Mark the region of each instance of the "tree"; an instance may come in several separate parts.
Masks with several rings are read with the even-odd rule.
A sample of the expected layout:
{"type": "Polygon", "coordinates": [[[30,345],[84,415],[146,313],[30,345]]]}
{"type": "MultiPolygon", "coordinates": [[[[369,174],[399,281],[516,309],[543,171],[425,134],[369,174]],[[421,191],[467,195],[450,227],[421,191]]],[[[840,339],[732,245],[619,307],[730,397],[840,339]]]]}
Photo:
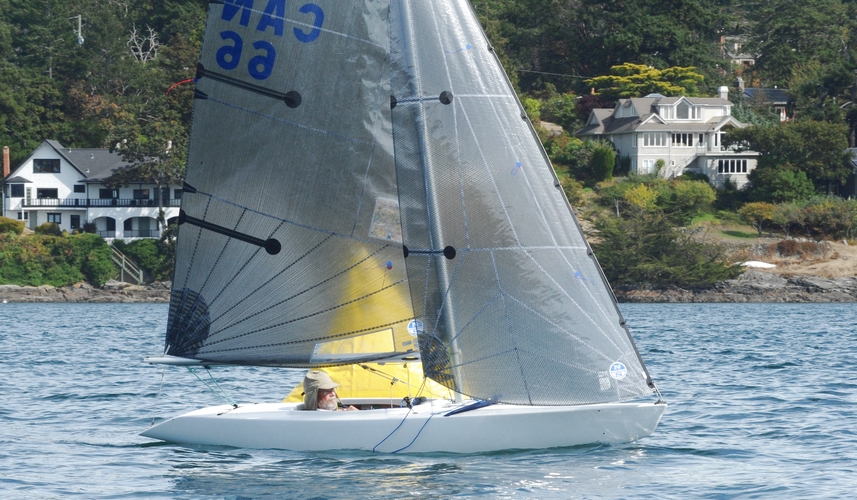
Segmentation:
{"type": "Polygon", "coordinates": [[[611,146],[606,146],[602,145],[595,148],[590,163],[590,167],[595,181],[602,181],[611,179],[615,163],[615,152],[611,146]]]}
{"type": "Polygon", "coordinates": [[[730,263],[721,247],[699,241],[689,232],[677,231],[661,211],[627,210],[628,218],[604,216],[595,220],[593,224],[596,231],[592,236],[593,248],[609,282],[615,286],[648,284],[654,286],[688,286],[705,285],[736,277],[742,272],[741,268],[730,263]]]}
{"type": "Polygon", "coordinates": [[[756,199],[772,201],[792,201],[797,196],[803,196],[806,184],[798,172],[802,172],[814,185],[817,192],[828,192],[833,185],[843,184],[851,172],[849,153],[844,152],[847,147],[847,127],[843,124],[802,120],[729,130],[724,141],[725,146],[745,147],[760,153],[756,169],[747,176],[751,182],[751,193],[756,199]],[[774,189],[782,199],[771,198],[769,183],[778,182],[781,186],[774,189]],[[795,172],[792,176],[779,174],[778,172],[795,172]],[[793,190],[795,194],[788,194],[793,190]]]}
{"type": "Polygon", "coordinates": [[[662,70],[640,64],[625,63],[610,68],[610,75],[600,76],[585,80],[586,84],[592,86],[604,97],[617,99],[621,98],[640,97],[653,93],[657,93],[667,96],[694,96],[699,95],[698,87],[704,80],[704,76],[695,72],[693,67],[673,67],[662,70]]]}
{"type": "Polygon", "coordinates": [[[739,211],[740,217],[758,231],[758,236],[762,237],[762,232],[764,225],[768,222],[773,221],[776,206],[770,203],[760,202],[752,202],[744,205],[739,211]]]}

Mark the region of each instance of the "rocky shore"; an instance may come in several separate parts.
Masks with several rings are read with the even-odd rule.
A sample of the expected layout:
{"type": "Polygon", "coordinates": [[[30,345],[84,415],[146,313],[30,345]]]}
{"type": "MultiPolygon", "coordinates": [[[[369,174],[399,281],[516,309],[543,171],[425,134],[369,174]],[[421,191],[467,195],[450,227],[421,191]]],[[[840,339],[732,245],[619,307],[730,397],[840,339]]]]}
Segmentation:
{"type": "Polygon", "coordinates": [[[857,277],[851,276],[846,277],[828,278],[801,275],[788,277],[773,272],[750,269],[736,279],[717,283],[706,287],[686,288],[672,287],[664,289],[636,288],[614,289],[618,301],[632,303],[687,303],[691,302],[714,303],[830,303],[857,302],[857,277]]]}
{"type": "Polygon", "coordinates": [[[0,285],[0,302],[29,302],[112,303],[169,303],[171,283],[167,282],[156,282],[146,286],[142,286],[116,281],[109,281],[99,288],[83,283],[62,287],[55,287],[47,285],[35,287],[31,286],[0,285]]]}
{"type": "MultiPolygon", "coordinates": [[[[808,276],[784,276],[775,272],[750,269],[736,279],[717,283],[711,286],[690,288],[671,287],[664,289],[640,288],[621,288],[614,291],[619,302],[638,303],[688,303],[692,302],[715,303],[830,303],[857,302],[857,276],[831,278],[808,276]]],[[[0,302],[39,302],[136,303],[169,303],[171,282],[156,282],[144,287],[116,281],[110,281],[98,289],[86,283],[65,287],[42,286],[38,287],[23,287],[15,285],[0,285],[0,302]]]]}

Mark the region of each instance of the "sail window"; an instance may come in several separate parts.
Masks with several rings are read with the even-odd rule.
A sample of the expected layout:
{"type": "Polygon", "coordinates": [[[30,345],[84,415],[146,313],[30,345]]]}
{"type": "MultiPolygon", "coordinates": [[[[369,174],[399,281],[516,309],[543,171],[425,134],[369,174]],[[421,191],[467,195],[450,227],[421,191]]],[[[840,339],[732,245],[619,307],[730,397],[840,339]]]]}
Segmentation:
{"type": "Polygon", "coordinates": [[[369,233],[369,237],[385,240],[393,241],[398,243],[402,243],[402,235],[398,200],[383,198],[378,198],[376,201],[369,233]]]}
{"type": "Polygon", "coordinates": [[[395,352],[395,345],[392,328],[356,337],[315,344],[310,361],[313,364],[338,363],[346,362],[350,359],[364,359],[382,354],[395,352]]]}

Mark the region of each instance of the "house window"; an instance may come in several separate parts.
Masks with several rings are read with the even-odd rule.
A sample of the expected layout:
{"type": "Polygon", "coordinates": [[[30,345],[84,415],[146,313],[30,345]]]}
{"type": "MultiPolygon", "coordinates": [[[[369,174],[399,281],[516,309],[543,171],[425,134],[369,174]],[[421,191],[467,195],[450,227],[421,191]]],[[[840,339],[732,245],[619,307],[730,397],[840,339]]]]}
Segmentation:
{"type": "Polygon", "coordinates": [[[118,190],[114,189],[107,189],[101,188],[103,189],[99,189],[99,199],[114,199],[118,198],[118,190]]]}
{"type": "Polygon", "coordinates": [[[54,199],[58,198],[58,189],[54,188],[37,188],[37,199],[54,199]]]}
{"type": "Polygon", "coordinates": [[[747,159],[740,160],[736,160],[718,160],[718,173],[724,174],[743,173],[747,173],[747,159]]]}
{"type": "Polygon", "coordinates": [[[680,102],[677,107],[677,111],[676,115],[678,119],[689,119],[689,105],[685,102],[680,102]]]}
{"type": "Polygon", "coordinates": [[[661,133],[643,133],[643,147],[651,147],[666,146],[668,141],[667,134],[661,133]]]}
{"type": "Polygon", "coordinates": [[[123,221],[123,230],[126,231],[131,231],[133,228],[133,223],[132,219],[127,219],[123,221]]]}
{"type": "Polygon", "coordinates": [[[173,198],[177,200],[181,200],[182,196],[182,189],[175,189],[173,198]]]}
{"type": "Polygon", "coordinates": [[[653,173],[655,170],[655,160],[644,160],[642,161],[643,167],[643,172],[644,174],[653,173]]]}
{"type": "Polygon", "coordinates": [[[47,216],[47,221],[51,223],[61,224],[61,213],[48,213],[47,216]]]}
{"type": "Polygon", "coordinates": [[[27,212],[17,212],[17,219],[20,220],[29,220],[29,213],[27,212]]]}
{"type": "Polygon", "coordinates": [[[693,134],[681,133],[679,134],[672,134],[672,145],[675,147],[693,147],[693,134]]]}
{"type": "Polygon", "coordinates": [[[10,197],[15,198],[24,198],[24,184],[10,184],[10,197]]]}
{"type": "Polygon", "coordinates": [[[70,215],[70,228],[74,230],[75,229],[79,229],[81,228],[80,223],[80,215],[70,215]]]}
{"type": "Polygon", "coordinates": [[[86,192],[85,185],[81,184],[75,184],[74,187],[74,193],[84,193],[86,192]]]}
{"type": "Polygon", "coordinates": [[[145,199],[149,199],[149,189],[136,189],[134,190],[133,191],[133,198],[136,200],[145,199]]]}
{"type": "Polygon", "coordinates": [[[698,139],[697,141],[698,145],[702,145],[705,143],[704,138],[705,138],[705,134],[700,134],[698,135],[698,139]]]}
{"type": "Polygon", "coordinates": [[[60,173],[60,159],[35,159],[33,163],[33,173],[60,173]]]}

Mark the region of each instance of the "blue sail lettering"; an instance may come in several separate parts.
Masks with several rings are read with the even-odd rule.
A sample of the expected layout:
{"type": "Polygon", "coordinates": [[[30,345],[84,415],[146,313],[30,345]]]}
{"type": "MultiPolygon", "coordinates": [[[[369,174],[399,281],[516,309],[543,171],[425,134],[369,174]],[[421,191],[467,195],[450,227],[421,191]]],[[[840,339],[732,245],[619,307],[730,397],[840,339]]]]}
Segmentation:
{"type": "Polygon", "coordinates": [[[227,21],[231,21],[240,10],[241,12],[240,25],[244,26],[248,26],[251,12],[253,8],[254,0],[225,0],[221,16],[221,19],[227,21]]]}
{"type": "Polygon", "coordinates": [[[304,43],[309,43],[317,39],[320,34],[324,19],[324,11],[317,5],[310,3],[302,6],[298,11],[305,14],[309,13],[314,14],[314,20],[313,25],[314,27],[308,34],[298,28],[294,28],[294,34],[298,40],[304,43]]]}
{"type": "Polygon", "coordinates": [[[267,5],[256,29],[263,32],[269,27],[274,27],[274,35],[282,37],[283,35],[283,27],[285,15],[285,4],[286,0],[269,0],[267,5]]]}

